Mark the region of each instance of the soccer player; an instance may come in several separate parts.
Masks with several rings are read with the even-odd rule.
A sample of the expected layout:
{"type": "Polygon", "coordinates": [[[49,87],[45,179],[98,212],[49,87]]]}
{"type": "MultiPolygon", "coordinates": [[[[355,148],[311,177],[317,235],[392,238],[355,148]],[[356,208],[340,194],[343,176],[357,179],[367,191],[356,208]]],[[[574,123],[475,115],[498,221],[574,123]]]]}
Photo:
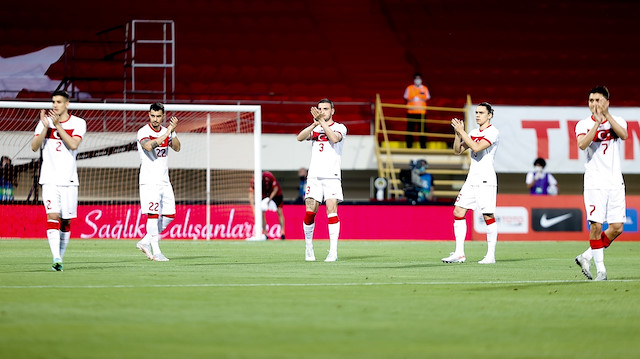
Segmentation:
{"type": "Polygon", "coordinates": [[[149,118],[150,122],[137,132],[137,146],[141,161],[139,180],[141,208],[143,213],[147,214],[146,235],[135,245],[150,259],[156,261],[166,261],[170,260],[161,252],[159,245],[160,233],[174,220],[176,211],[174,192],[169,179],[168,166],[168,159],[169,147],[178,153],[181,148],[181,144],[175,133],[179,118],[171,117],[168,128],[161,126],[165,116],[164,104],[157,102],[150,105],[149,118]]]}
{"type": "Polygon", "coordinates": [[[476,209],[482,213],[487,226],[487,240],[488,246],[486,256],[477,263],[482,264],[495,264],[495,250],[497,242],[497,225],[494,214],[496,208],[497,186],[497,178],[494,167],[494,161],[499,139],[499,131],[490,122],[493,117],[494,111],[489,103],[484,102],[475,107],[476,122],[480,127],[472,130],[467,134],[462,120],[455,118],[450,121],[455,132],[453,148],[455,155],[461,155],[467,148],[471,150],[471,163],[467,177],[456,199],[453,213],[454,217],[454,233],[456,244],[455,251],[441,261],[447,263],[464,263],[466,259],[464,248],[464,243],[467,230],[465,215],[469,209],[476,209]]]}
{"type": "Polygon", "coordinates": [[[607,276],[604,261],[604,251],[623,231],[623,226],[626,220],[625,185],[621,170],[620,156],[623,148],[622,141],[628,139],[627,122],[622,117],[612,116],[609,112],[609,90],[604,86],[599,86],[592,89],[588,95],[588,105],[592,115],[576,124],[575,131],[578,147],[585,152],[586,158],[584,180],[584,202],[588,220],[590,224],[589,240],[591,245],[586,251],[575,258],[575,262],[580,266],[583,273],[588,279],[593,279],[590,269],[591,258],[595,262],[597,273],[595,280],[606,280],[607,276]],[[605,221],[610,225],[606,230],[602,232],[602,226],[605,221]]]}
{"type": "Polygon", "coordinates": [[[308,173],[305,200],[306,211],[303,223],[303,227],[305,239],[305,261],[316,261],[312,243],[315,224],[315,218],[320,202],[325,201],[328,219],[328,229],[330,240],[330,250],[324,262],[333,262],[338,259],[337,250],[340,226],[337,210],[338,203],[343,201],[343,195],[341,183],[341,160],[344,141],[348,129],[342,124],[338,123],[333,120],[335,109],[332,101],[326,98],[319,101],[318,106],[309,109],[313,119],[311,124],[298,133],[297,141],[312,140],[312,154],[308,173]]]}
{"type": "MultiPolygon", "coordinates": [[[[272,173],[268,171],[262,171],[262,198],[261,206],[263,218],[262,225],[263,225],[262,240],[267,240],[268,238],[266,234],[266,217],[265,212],[269,210],[277,212],[278,217],[281,228],[281,239],[285,240],[285,221],[282,207],[283,205],[283,197],[282,188],[272,173]]],[[[254,206],[254,180],[252,177],[249,195],[249,201],[252,207],[254,206]]]]}
{"type": "Polygon", "coordinates": [[[69,95],[66,91],[56,91],[51,94],[53,109],[40,111],[40,120],[35,129],[35,135],[30,146],[34,152],[42,148],[42,164],[39,182],[42,186],[42,197],[47,217],[47,238],[53,258],[52,271],[63,271],[63,264],[62,260],[69,242],[71,219],[77,217],[78,188],[79,184],[76,163],[78,148],[86,132],[86,123],[84,119],[72,115],[68,113],[69,95]]]}

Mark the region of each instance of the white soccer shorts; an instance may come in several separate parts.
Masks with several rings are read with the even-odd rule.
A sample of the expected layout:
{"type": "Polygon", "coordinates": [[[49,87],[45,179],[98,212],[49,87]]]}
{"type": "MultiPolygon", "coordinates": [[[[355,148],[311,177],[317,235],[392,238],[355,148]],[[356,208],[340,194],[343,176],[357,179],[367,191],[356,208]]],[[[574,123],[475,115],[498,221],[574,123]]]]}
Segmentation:
{"type": "Polygon", "coordinates": [[[268,197],[262,199],[261,204],[261,210],[264,212],[268,211],[272,212],[276,212],[278,208],[277,204],[272,200],[268,197]]]}
{"type": "Polygon", "coordinates": [[[153,214],[172,215],[176,213],[174,192],[171,184],[144,184],[140,186],[140,197],[142,213],[147,214],[153,214]]]}
{"type": "Polygon", "coordinates": [[[312,198],[321,203],[329,199],[336,199],[341,203],[343,200],[343,195],[341,183],[341,180],[337,178],[307,178],[307,184],[305,198],[312,198]]]}
{"type": "Polygon", "coordinates": [[[496,212],[497,190],[497,185],[489,185],[485,184],[477,185],[472,185],[465,182],[462,187],[455,201],[455,205],[466,209],[477,210],[484,214],[492,214],[496,212]]]}
{"type": "Polygon", "coordinates": [[[47,214],[52,213],[59,213],[62,219],[71,219],[77,217],[78,189],[78,186],[60,186],[52,184],[42,184],[42,193],[43,203],[47,214]]]}
{"type": "Polygon", "coordinates": [[[618,189],[584,189],[584,202],[588,221],[599,223],[626,223],[626,213],[625,188],[618,189]]]}

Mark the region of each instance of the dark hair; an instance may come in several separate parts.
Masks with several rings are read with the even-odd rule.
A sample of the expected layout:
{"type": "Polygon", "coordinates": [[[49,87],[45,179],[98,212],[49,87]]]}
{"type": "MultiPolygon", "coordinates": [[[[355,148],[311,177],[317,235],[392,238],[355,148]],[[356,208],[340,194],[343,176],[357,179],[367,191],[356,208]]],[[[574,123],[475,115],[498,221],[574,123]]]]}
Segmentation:
{"type": "Polygon", "coordinates": [[[418,72],[416,72],[415,74],[414,72],[413,78],[416,79],[414,78],[418,77],[422,78],[422,74],[418,72]]]}
{"type": "Polygon", "coordinates": [[[150,111],[162,111],[163,114],[165,112],[163,103],[157,102],[150,105],[150,111]]]}
{"type": "Polygon", "coordinates": [[[332,109],[334,108],[334,105],[332,101],[327,98],[325,98],[321,99],[318,103],[319,104],[324,103],[328,103],[330,104],[332,109]]]}
{"type": "Polygon", "coordinates": [[[606,98],[604,99],[609,100],[610,96],[610,93],[607,87],[603,85],[599,85],[601,86],[597,86],[590,90],[588,97],[593,93],[597,93],[601,94],[606,98]]]}
{"type": "Polygon", "coordinates": [[[494,113],[494,111],[491,104],[487,102],[483,102],[478,105],[478,106],[482,106],[486,107],[489,114],[493,115],[494,113]]]}
{"type": "Polygon", "coordinates": [[[546,161],[542,158],[537,158],[534,162],[534,166],[539,165],[543,167],[546,167],[546,161]]]}
{"type": "Polygon", "coordinates": [[[61,90],[57,90],[53,92],[51,96],[52,98],[56,96],[60,96],[64,97],[68,102],[69,98],[69,95],[67,91],[61,90]]]}

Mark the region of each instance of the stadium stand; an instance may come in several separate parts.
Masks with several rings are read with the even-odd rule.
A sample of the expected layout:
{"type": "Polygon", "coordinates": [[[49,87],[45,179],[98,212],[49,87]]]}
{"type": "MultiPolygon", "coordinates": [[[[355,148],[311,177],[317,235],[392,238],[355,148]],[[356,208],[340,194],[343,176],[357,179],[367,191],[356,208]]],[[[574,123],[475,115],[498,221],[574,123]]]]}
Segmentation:
{"type": "MultiPolygon", "coordinates": [[[[489,5],[468,0],[452,2],[407,0],[301,1],[217,1],[185,0],[178,8],[168,1],[152,2],[113,1],[109,7],[94,11],[90,4],[72,1],[66,13],[72,20],[72,26],[51,28],[44,12],[30,10],[48,2],[36,0],[27,4],[12,2],[3,11],[3,42],[0,46],[0,55],[7,57],[35,50],[47,45],[69,42],[68,54],[49,70],[48,75],[59,80],[70,79],[81,89],[88,88],[94,98],[117,98],[122,95],[115,85],[123,75],[123,24],[135,18],[174,19],[177,30],[176,99],[202,101],[246,100],[251,101],[312,101],[325,95],[346,102],[373,102],[377,92],[385,102],[402,102],[401,94],[408,76],[416,70],[422,71],[433,94],[433,105],[463,105],[467,95],[499,104],[534,105],[582,105],[585,88],[595,83],[606,83],[615,90],[617,105],[638,105],[640,92],[635,83],[639,73],[633,60],[638,51],[634,47],[638,32],[633,15],[640,6],[632,2],[561,1],[523,2],[498,1],[489,5]],[[607,14],[595,31],[588,18],[601,13],[607,14]],[[101,86],[91,82],[106,82],[110,86],[101,86]]],[[[288,109],[282,105],[275,113],[265,113],[265,123],[276,122],[288,109]]],[[[363,118],[348,117],[347,122],[372,121],[370,113],[363,118]]],[[[140,81],[151,81],[150,75],[140,77],[140,81]]],[[[140,29],[139,38],[151,35],[140,29]]],[[[278,131],[276,126],[266,128],[265,132],[278,131]]],[[[368,134],[369,126],[359,126],[368,134]]],[[[151,56],[142,52],[138,56],[151,56]]]]}
{"type": "MultiPolygon", "coordinates": [[[[176,25],[176,86],[173,98],[179,102],[263,104],[264,133],[292,133],[307,121],[308,106],[324,96],[345,104],[340,106],[339,119],[348,125],[351,134],[371,134],[373,115],[371,105],[378,93],[385,103],[403,103],[402,94],[408,78],[416,71],[421,71],[433,97],[429,105],[462,107],[469,93],[474,102],[486,100],[496,104],[521,105],[584,106],[585,90],[596,84],[607,84],[612,90],[616,106],[640,106],[640,72],[636,63],[640,51],[636,46],[640,31],[635,22],[640,3],[627,1],[564,0],[479,2],[471,0],[377,0],[327,1],[185,0],[178,4],[165,0],[132,2],[116,0],[98,9],[94,3],[72,0],[65,3],[64,11],[52,23],[49,1],[33,0],[26,2],[9,2],[0,9],[1,29],[0,57],[9,57],[32,52],[51,45],[68,44],[67,53],[46,72],[54,80],[72,82],[81,92],[88,92],[94,101],[121,99],[124,86],[125,24],[134,19],[172,19],[176,25]]],[[[149,88],[160,88],[161,84],[153,74],[141,74],[141,78],[149,88]]],[[[17,97],[42,99],[49,95],[24,89],[17,97]]],[[[139,56],[155,56],[142,52],[139,56]]]]}

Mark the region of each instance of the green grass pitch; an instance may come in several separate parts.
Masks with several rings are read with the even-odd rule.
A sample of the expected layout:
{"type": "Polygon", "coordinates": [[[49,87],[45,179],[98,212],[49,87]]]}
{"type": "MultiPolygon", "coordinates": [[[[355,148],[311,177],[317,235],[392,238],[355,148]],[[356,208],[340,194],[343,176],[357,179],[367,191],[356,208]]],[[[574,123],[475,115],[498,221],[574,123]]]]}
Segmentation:
{"type": "Polygon", "coordinates": [[[448,358],[640,358],[640,242],[615,242],[605,253],[609,282],[586,281],[572,259],[587,247],[587,242],[498,242],[496,265],[478,265],[486,250],[486,242],[467,242],[467,264],[444,264],[439,261],[455,247],[453,241],[340,241],[338,263],[324,263],[328,241],[315,241],[317,262],[305,262],[303,241],[254,242],[228,241],[203,242],[163,241],[161,245],[170,262],[151,262],[135,248],[135,241],[72,241],[66,255],[64,272],[51,272],[48,244],[43,240],[0,240],[0,358],[448,358]]]}

